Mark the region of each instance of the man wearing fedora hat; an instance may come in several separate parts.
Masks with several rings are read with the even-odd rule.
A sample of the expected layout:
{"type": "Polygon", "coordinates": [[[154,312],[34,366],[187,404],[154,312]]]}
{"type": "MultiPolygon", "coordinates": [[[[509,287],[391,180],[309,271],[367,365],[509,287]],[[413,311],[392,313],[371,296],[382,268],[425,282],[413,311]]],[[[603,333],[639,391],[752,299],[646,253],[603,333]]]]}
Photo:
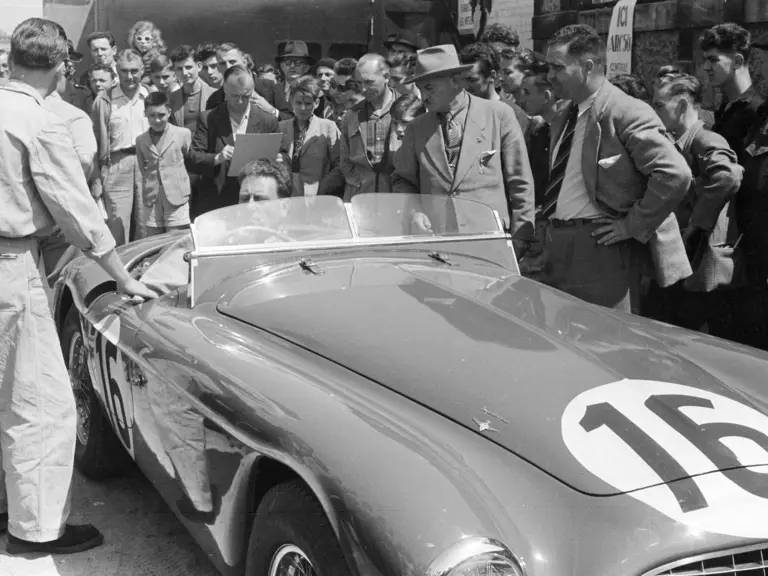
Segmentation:
{"type": "Polygon", "coordinates": [[[383,43],[388,52],[388,59],[392,59],[397,54],[403,53],[410,54],[415,54],[420,47],[418,37],[412,32],[408,30],[401,30],[396,33],[388,35],[387,40],[383,43]]]}
{"type": "Polygon", "coordinates": [[[277,83],[275,98],[275,105],[280,112],[280,120],[292,118],[293,114],[290,103],[290,94],[291,88],[299,78],[307,74],[315,61],[310,55],[306,42],[298,40],[293,40],[286,42],[281,53],[275,59],[283,74],[284,80],[277,83]]]}
{"type": "MultiPolygon", "coordinates": [[[[410,123],[395,161],[392,187],[394,192],[455,196],[482,202],[497,211],[511,232],[519,258],[533,237],[534,206],[533,179],[522,132],[512,109],[503,103],[478,98],[467,93],[462,87],[461,73],[473,69],[473,64],[461,64],[453,45],[441,45],[418,51],[415,74],[405,82],[415,82],[429,112],[410,123]]],[[[428,214],[415,212],[412,223],[416,230],[428,231],[433,226],[428,214]]]]}

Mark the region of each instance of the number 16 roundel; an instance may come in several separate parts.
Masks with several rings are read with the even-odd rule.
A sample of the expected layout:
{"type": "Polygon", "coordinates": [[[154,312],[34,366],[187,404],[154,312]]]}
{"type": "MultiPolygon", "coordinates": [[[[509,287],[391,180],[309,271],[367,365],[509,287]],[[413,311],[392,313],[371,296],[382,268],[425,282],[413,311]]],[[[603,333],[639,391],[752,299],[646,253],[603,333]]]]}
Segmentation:
{"type": "Polygon", "coordinates": [[[768,538],[768,417],[745,404],[715,393],[678,384],[639,380],[624,380],[584,391],[570,402],[562,415],[562,433],[565,444],[577,460],[591,472],[621,492],[625,492],[671,518],[699,530],[749,538],[768,538]]]}

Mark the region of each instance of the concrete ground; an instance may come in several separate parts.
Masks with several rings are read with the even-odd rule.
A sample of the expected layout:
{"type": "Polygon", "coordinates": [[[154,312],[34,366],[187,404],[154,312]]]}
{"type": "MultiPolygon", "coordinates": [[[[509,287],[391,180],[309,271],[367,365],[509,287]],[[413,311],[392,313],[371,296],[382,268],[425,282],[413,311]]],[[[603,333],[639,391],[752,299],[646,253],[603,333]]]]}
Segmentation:
{"type": "Polygon", "coordinates": [[[135,468],[127,477],[97,484],[76,475],[73,491],[72,513],[70,519],[72,523],[92,523],[102,531],[106,540],[101,547],[78,554],[63,556],[30,555],[29,557],[9,556],[5,554],[5,538],[0,535],[0,576],[216,576],[218,573],[182,525],[162,500],[149,481],[135,468]]]}

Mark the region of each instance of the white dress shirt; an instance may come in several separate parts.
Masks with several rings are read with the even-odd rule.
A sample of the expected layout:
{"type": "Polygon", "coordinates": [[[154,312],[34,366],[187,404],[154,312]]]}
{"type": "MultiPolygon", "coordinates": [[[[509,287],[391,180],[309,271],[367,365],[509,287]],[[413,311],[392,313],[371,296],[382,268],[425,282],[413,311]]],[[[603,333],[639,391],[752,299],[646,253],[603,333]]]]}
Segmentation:
{"type": "Polygon", "coordinates": [[[245,134],[247,129],[251,107],[250,103],[249,103],[239,123],[237,123],[233,120],[231,115],[229,116],[232,129],[233,137],[235,140],[238,134],[245,134]]]}
{"type": "MultiPolygon", "coordinates": [[[[594,102],[600,90],[598,90],[578,105],[578,118],[574,132],[570,153],[556,207],[552,218],[562,220],[598,218],[605,215],[590,198],[587,190],[582,171],[582,151],[584,144],[585,131],[588,118],[587,112],[594,102]]],[[[564,129],[552,153],[551,164],[555,162],[565,131],[564,129]]]]}

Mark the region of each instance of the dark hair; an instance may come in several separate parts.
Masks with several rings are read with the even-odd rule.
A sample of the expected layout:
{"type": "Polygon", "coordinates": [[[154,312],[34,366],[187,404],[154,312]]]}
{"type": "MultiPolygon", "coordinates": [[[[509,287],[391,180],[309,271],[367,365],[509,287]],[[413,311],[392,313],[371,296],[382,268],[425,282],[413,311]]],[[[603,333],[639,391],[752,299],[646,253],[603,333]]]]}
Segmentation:
{"type": "Polygon", "coordinates": [[[342,76],[354,76],[358,62],[355,58],[343,58],[338,61],[334,67],[335,74],[342,76]]]}
{"type": "Polygon", "coordinates": [[[481,73],[487,78],[493,72],[497,72],[501,69],[500,62],[500,58],[498,53],[490,44],[484,43],[475,43],[467,46],[460,52],[460,59],[463,64],[472,64],[476,62],[480,62],[481,73]]]}
{"type": "Polygon", "coordinates": [[[256,177],[273,178],[277,184],[278,198],[287,198],[292,196],[292,186],[291,177],[285,162],[279,162],[267,159],[259,159],[250,162],[243,167],[238,176],[240,184],[248,177],[256,177]]]}
{"type": "Polygon", "coordinates": [[[594,28],[587,25],[579,24],[565,26],[557,31],[547,42],[548,46],[564,45],[567,46],[567,54],[573,56],[581,56],[588,55],[593,56],[598,64],[604,63],[605,59],[605,47],[603,41],[594,28]]]}
{"type": "Polygon", "coordinates": [[[611,83],[628,95],[650,104],[651,98],[649,92],[642,78],[635,74],[623,74],[613,77],[610,81],[611,83]]]}
{"type": "Polygon", "coordinates": [[[713,49],[726,53],[729,52],[736,52],[741,54],[745,60],[749,58],[752,48],[752,42],[750,33],[744,28],[735,23],[729,22],[730,23],[719,24],[712,27],[705,31],[700,38],[699,44],[702,51],[707,51],[713,49]]]}
{"type": "Polygon", "coordinates": [[[322,67],[333,69],[337,62],[337,60],[329,57],[325,57],[318,60],[315,66],[316,69],[322,67]]]}
{"type": "Polygon", "coordinates": [[[165,54],[161,54],[152,59],[149,68],[150,74],[161,72],[168,67],[173,65],[170,60],[165,54]]]}
{"type": "Polygon", "coordinates": [[[322,94],[319,80],[312,76],[306,75],[301,77],[297,80],[296,84],[291,90],[290,96],[291,100],[298,93],[310,96],[313,100],[317,100],[322,94]]]}
{"type": "Polygon", "coordinates": [[[41,18],[29,18],[18,25],[13,32],[11,39],[10,61],[16,66],[29,69],[46,70],[51,70],[67,58],[69,49],[66,37],[61,35],[61,27],[53,21],[41,18]]]}
{"type": "Polygon", "coordinates": [[[155,107],[164,106],[169,107],[169,101],[167,93],[156,91],[148,94],[144,100],[144,104],[145,110],[151,107],[155,107]]]}
{"type": "Polygon", "coordinates": [[[406,67],[410,67],[414,65],[416,61],[416,54],[412,53],[401,52],[397,52],[392,54],[388,61],[390,68],[406,67]]]}
{"type": "Polygon", "coordinates": [[[510,27],[495,23],[487,26],[484,31],[479,40],[482,43],[502,43],[514,48],[520,46],[520,39],[518,33],[513,31],[510,27]]]}
{"type": "Polygon", "coordinates": [[[94,72],[101,71],[108,72],[114,79],[116,76],[115,70],[111,66],[102,64],[94,64],[88,69],[88,73],[89,79],[94,72]]]}
{"type": "Polygon", "coordinates": [[[226,82],[230,77],[235,76],[251,76],[252,78],[252,73],[245,67],[239,64],[238,64],[229,68],[224,72],[223,79],[226,82]]]}
{"type": "Polygon", "coordinates": [[[420,98],[413,94],[407,94],[399,97],[392,105],[390,111],[392,119],[399,121],[408,113],[412,113],[414,117],[420,116],[426,112],[426,108],[420,98]]]}
{"type": "Polygon", "coordinates": [[[525,77],[535,77],[534,83],[538,86],[547,88],[551,88],[551,85],[548,79],[549,69],[549,64],[543,59],[537,58],[526,67],[525,72],[525,77]]]}
{"type": "Polygon", "coordinates": [[[114,48],[116,46],[116,42],[113,34],[109,31],[93,31],[87,38],[87,43],[90,48],[90,46],[92,41],[100,39],[107,39],[110,46],[114,48]]]}
{"type": "Polygon", "coordinates": [[[525,48],[516,48],[512,49],[506,49],[501,52],[500,56],[500,60],[511,60],[514,67],[523,72],[536,60],[543,60],[543,57],[536,55],[531,49],[525,48]]]}
{"type": "Polygon", "coordinates": [[[216,56],[219,46],[217,44],[210,42],[204,42],[199,44],[195,50],[194,57],[197,62],[202,62],[216,56]]]}
{"type": "Polygon", "coordinates": [[[180,45],[172,50],[169,56],[170,61],[174,64],[185,61],[190,58],[195,59],[195,51],[191,46],[187,45],[180,45]]]}
{"type": "Polygon", "coordinates": [[[656,88],[668,87],[668,97],[674,97],[682,95],[689,95],[695,104],[701,104],[703,100],[703,88],[699,79],[694,76],[681,72],[671,67],[664,68],[672,68],[662,74],[661,71],[657,77],[656,88]]]}

